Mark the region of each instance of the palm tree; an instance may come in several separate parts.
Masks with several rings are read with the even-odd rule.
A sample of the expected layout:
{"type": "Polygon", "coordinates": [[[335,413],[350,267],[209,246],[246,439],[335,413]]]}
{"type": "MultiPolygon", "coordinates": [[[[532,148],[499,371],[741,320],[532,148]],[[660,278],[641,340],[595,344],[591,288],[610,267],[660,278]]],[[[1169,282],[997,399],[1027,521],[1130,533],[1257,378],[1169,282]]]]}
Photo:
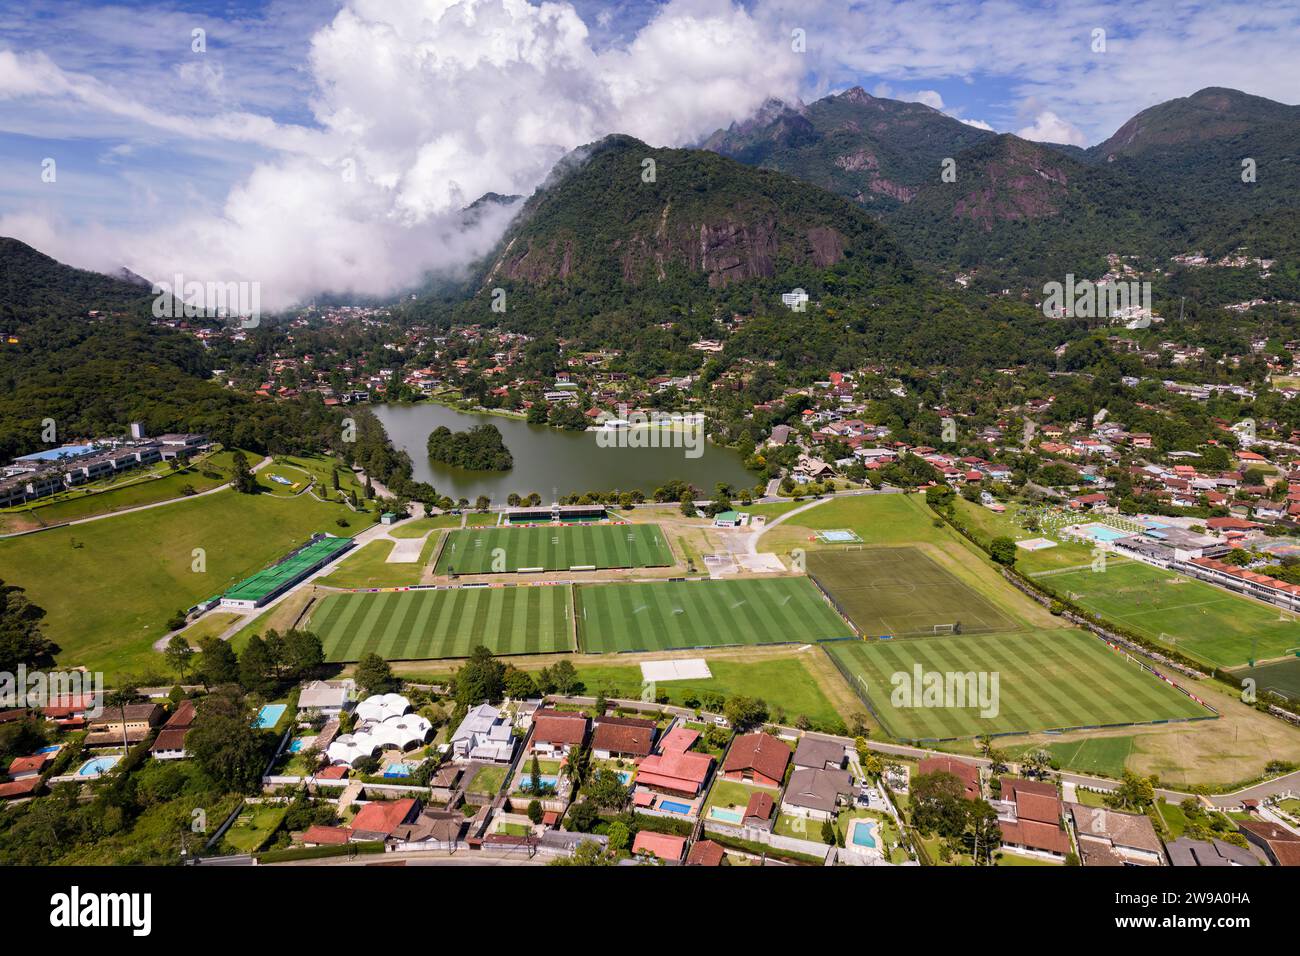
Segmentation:
{"type": "Polygon", "coordinates": [[[118,707],[122,730],[122,741],[124,755],[129,749],[126,726],[125,711],[126,705],[134,702],[138,695],[136,688],[130,685],[126,685],[109,693],[106,698],[105,703],[109,706],[118,707]]]}

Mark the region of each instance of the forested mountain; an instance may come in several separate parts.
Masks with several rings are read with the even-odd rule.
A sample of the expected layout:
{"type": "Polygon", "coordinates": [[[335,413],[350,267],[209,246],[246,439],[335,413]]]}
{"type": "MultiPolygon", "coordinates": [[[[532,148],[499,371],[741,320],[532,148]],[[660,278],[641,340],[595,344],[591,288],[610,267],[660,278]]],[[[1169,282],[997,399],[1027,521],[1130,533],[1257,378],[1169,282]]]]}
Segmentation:
{"type": "Polygon", "coordinates": [[[611,136],[575,152],[528,201],[480,272],[477,295],[455,311],[455,318],[467,321],[500,321],[523,331],[561,331],[570,336],[616,342],[623,327],[643,328],[653,320],[677,317],[711,323],[714,317],[753,309],[758,302],[780,306],[780,294],[799,286],[814,294],[836,275],[863,291],[912,281],[912,265],[883,228],[861,209],[824,191],[773,172],[751,168],[707,151],[653,149],[629,136],[611,136]]]}
{"type": "Polygon", "coordinates": [[[1216,259],[1245,246],[1250,256],[1282,259],[1282,283],[1250,282],[1247,296],[1279,297],[1289,294],[1300,243],[1300,109],[1232,90],[1212,88],[1147,109],[1124,124],[1110,139],[1090,149],[1035,143],[980,131],[922,105],[875,98],[855,89],[794,110],[770,104],[753,119],[712,135],[704,146],[747,163],[778,169],[851,198],[889,224],[914,260],[947,269],[977,269],[984,289],[1029,284],[1071,273],[1094,277],[1104,272],[1106,252],[1143,257],[1149,267],[1164,266],[1173,255],[1200,250],[1216,259]],[[940,176],[943,159],[954,159],[955,180],[940,176]],[[1253,161],[1254,181],[1243,179],[1245,161],[1253,161]]]}
{"type": "Polygon", "coordinates": [[[994,134],[961,122],[923,104],[874,97],[857,87],[797,108],[771,101],[752,119],[715,132],[700,146],[750,165],[773,169],[822,187],[879,212],[889,211],[911,200],[922,183],[938,177],[942,160],[992,138],[994,134]]]}
{"type": "Polygon", "coordinates": [[[138,310],[148,301],[149,288],[125,277],[112,277],[98,273],[69,267],[15,239],[0,237],[0,331],[8,332],[39,316],[66,315],[84,315],[91,310],[138,310]]]}

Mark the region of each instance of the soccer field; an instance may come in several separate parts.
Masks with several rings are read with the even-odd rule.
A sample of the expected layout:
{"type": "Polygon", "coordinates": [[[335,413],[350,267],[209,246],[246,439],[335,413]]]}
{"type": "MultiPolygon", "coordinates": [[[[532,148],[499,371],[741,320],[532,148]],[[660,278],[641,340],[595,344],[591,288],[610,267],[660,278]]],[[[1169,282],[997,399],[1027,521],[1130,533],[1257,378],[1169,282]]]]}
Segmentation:
{"type": "Polygon", "coordinates": [[[906,740],[927,740],[1147,722],[1214,716],[1211,712],[1092,637],[1078,631],[1064,629],[1003,635],[977,635],[829,644],[825,648],[892,736],[906,740]],[[997,673],[997,693],[986,717],[978,703],[947,698],[938,701],[895,698],[895,674],[907,688],[914,688],[915,667],[919,664],[923,673],[990,674],[986,687],[992,691],[991,675],[997,673]]]}
{"type": "Polygon", "coordinates": [[[573,650],[568,586],[533,586],[497,588],[461,588],[332,594],[323,599],[312,615],[309,627],[321,637],[328,662],[351,662],[372,651],[389,660],[417,660],[465,657],[479,644],[500,655],[564,652],[573,650]]]}
{"type": "Polygon", "coordinates": [[[1269,607],[1197,580],[1138,562],[1111,562],[1103,573],[1086,570],[1036,577],[1036,582],[1069,598],[1093,613],[1213,665],[1232,667],[1249,663],[1253,651],[1256,660],[1278,657],[1300,644],[1300,628],[1293,616],[1269,607]]]}
{"type": "Polygon", "coordinates": [[[936,625],[960,625],[960,633],[1003,632],[1016,629],[1018,624],[984,597],[916,548],[872,548],[863,550],[826,550],[807,553],[807,572],[821,584],[865,637],[932,634],[936,625]]]}
{"type": "Polygon", "coordinates": [[[1250,678],[1255,681],[1257,694],[1267,691],[1300,702],[1300,658],[1294,658],[1278,661],[1260,666],[1233,671],[1233,675],[1239,678],[1250,678]]]}
{"type": "Polygon", "coordinates": [[[710,646],[804,642],[851,637],[851,628],[838,616],[811,582],[803,578],[758,579],[617,584],[580,586],[576,591],[580,647],[588,654],[710,646]]]}
{"type": "Polygon", "coordinates": [[[665,567],[674,564],[672,553],[658,525],[650,524],[622,525],[584,525],[511,528],[507,527],[457,530],[450,533],[437,562],[436,573],[481,574],[517,571],[521,569],[554,571],[580,567],[609,568],[665,567]]]}

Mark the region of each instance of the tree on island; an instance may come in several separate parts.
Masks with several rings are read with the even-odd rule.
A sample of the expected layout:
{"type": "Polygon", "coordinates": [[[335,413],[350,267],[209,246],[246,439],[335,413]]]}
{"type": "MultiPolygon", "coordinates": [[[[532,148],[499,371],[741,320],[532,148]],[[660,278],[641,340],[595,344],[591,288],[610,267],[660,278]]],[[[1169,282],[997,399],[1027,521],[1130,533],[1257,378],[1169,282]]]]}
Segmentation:
{"type": "Polygon", "coordinates": [[[453,432],[445,426],[440,426],[429,435],[427,448],[430,459],[454,466],[472,470],[506,471],[513,467],[513,457],[505,445],[498,427],[491,424],[482,424],[466,431],[453,432]]]}

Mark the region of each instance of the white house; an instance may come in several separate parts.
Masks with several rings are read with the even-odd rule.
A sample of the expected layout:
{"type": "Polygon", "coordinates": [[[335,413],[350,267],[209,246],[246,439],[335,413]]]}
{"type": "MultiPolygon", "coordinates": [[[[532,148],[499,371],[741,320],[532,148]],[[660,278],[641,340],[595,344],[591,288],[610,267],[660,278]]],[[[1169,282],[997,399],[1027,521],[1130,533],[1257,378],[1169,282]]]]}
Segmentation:
{"type": "Polygon", "coordinates": [[[451,741],[453,756],[462,759],[471,759],[507,763],[511,760],[516,745],[509,716],[496,707],[483,703],[470,710],[452,735],[451,741]]]}

